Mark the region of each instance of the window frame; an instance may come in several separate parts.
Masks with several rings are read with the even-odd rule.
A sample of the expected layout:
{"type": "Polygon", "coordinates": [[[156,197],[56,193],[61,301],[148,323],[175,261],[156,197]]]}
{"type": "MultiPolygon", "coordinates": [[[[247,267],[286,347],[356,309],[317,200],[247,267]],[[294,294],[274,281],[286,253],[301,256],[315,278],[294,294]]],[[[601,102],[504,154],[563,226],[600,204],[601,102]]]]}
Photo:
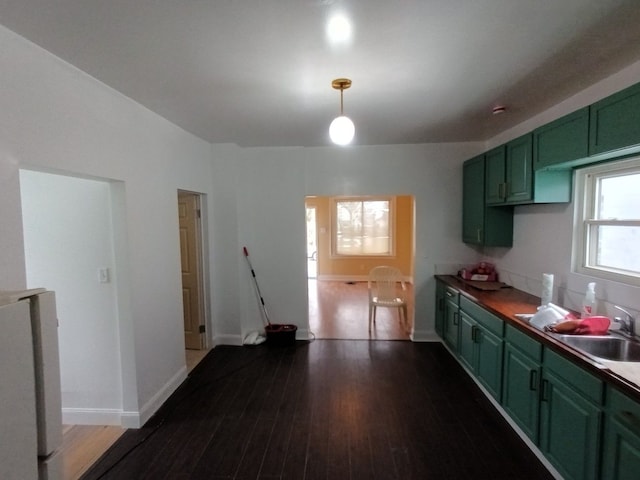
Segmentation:
{"type": "Polygon", "coordinates": [[[378,195],[356,196],[341,196],[331,197],[331,258],[347,259],[350,258],[384,258],[391,259],[396,257],[396,224],[396,201],[394,196],[378,195]],[[388,220],[389,236],[389,254],[374,254],[370,253],[356,254],[346,254],[338,253],[337,249],[338,221],[338,204],[341,202],[373,202],[376,201],[384,201],[388,202],[389,208],[388,220]]]}
{"type": "Polygon", "coordinates": [[[597,252],[597,230],[599,226],[629,226],[640,227],[640,219],[595,219],[597,204],[597,187],[599,178],[624,173],[635,174],[640,173],[640,157],[633,157],[628,159],[594,165],[576,170],[575,180],[576,188],[576,196],[574,220],[573,270],[577,273],[631,285],[640,286],[640,273],[619,269],[597,266],[595,261],[597,252]]]}

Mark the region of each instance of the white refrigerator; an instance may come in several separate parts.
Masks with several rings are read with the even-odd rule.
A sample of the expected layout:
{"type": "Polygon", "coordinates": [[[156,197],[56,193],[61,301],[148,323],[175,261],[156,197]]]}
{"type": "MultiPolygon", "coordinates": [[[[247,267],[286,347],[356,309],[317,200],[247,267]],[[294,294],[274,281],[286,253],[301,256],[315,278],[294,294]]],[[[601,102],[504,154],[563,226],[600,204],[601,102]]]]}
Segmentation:
{"type": "Polygon", "coordinates": [[[56,480],[61,478],[61,457],[57,451],[62,445],[62,427],[61,396],[56,307],[54,293],[41,288],[22,291],[0,291],[0,480],[56,480]]]}

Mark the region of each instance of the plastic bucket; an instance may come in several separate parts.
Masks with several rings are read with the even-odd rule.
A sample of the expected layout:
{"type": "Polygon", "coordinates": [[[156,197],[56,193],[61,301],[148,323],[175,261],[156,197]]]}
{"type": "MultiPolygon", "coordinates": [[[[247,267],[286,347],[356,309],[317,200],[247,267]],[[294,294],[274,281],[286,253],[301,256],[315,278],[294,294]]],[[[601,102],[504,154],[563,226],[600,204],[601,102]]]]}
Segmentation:
{"type": "Polygon", "coordinates": [[[290,324],[270,324],[265,327],[268,346],[279,346],[277,347],[291,346],[295,345],[295,341],[297,326],[290,324]]]}

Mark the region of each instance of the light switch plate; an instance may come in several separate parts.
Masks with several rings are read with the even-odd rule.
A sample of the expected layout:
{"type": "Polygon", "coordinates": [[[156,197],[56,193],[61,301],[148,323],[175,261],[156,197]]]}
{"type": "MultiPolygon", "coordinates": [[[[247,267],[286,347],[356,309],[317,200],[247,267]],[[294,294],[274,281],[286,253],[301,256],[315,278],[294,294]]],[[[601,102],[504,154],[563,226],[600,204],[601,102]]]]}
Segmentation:
{"type": "Polygon", "coordinates": [[[109,283],[110,279],[109,268],[104,267],[99,269],[99,282],[102,283],[109,283]]]}

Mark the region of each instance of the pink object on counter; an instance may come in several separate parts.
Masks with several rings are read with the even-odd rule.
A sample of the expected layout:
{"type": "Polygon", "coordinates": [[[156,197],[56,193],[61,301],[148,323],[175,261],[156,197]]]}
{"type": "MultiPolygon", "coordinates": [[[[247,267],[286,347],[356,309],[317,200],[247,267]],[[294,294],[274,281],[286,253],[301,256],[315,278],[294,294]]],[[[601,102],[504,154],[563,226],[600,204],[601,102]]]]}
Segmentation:
{"type": "Polygon", "coordinates": [[[583,319],[577,327],[572,333],[574,334],[591,335],[607,335],[610,324],[610,320],[608,317],[600,316],[591,316],[583,319]]]}

